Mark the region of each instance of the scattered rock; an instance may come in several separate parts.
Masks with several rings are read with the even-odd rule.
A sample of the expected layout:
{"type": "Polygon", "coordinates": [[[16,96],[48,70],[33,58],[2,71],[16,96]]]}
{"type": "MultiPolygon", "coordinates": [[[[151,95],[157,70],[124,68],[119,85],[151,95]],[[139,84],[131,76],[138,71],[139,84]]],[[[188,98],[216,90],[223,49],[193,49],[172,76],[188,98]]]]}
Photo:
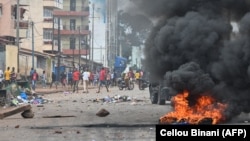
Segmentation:
{"type": "Polygon", "coordinates": [[[21,125],[16,125],[15,128],[19,128],[20,126],[21,125]]]}
{"type": "Polygon", "coordinates": [[[53,133],[58,134],[62,134],[62,131],[56,131],[53,133]]]}
{"type": "Polygon", "coordinates": [[[110,114],[109,111],[106,110],[106,109],[102,109],[95,114],[100,117],[104,117],[110,114]]]}
{"type": "Polygon", "coordinates": [[[40,104],[38,104],[37,107],[44,107],[44,105],[40,104]]]}
{"type": "Polygon", "coordinates": [[[23,118],[33,118],[34,116],[34,112],[31,111],[33,110],[27,110],[25,111],[21,114],[23,118]]]}

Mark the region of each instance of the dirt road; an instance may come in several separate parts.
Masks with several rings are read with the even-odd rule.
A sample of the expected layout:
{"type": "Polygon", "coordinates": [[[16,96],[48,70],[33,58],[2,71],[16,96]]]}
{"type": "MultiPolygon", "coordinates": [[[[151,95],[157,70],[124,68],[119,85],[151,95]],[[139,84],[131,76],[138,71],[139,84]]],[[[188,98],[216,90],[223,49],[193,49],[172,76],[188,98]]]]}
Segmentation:
{"type": "Polygon", "coordinates": [[[96,89],[91,89],[89,93],[81,93],[75,94],[59,92],[60,93],[46,94],[42,95],[43,99],[47,99],[51,102],[41,105],[32,105],[32,109],[35,114],[35,117],[31,119],[23,119],[20,114],[17,114],[0,120],[0,125],[1,141],[45,141],[103,141],[117,141],[121,140],[132,141],[155,141],[155,126],[158,122],[159,117],[165,114],[170,110],[170,106],[166,105],[153,105],[150,103],[148,89],[141,91],[136,87],[133,91],[125,90],[120,90],[116,87],[113,87],[109,93],[103,88],[100,93],[96,93],[96,89]],[[109,102],[103,102],[103,99],[112,100],[107,97],[119,97],[124,96],[125,101],[119,102],[115,101],[109,102]],[[104,108],[111,113],[105,117],[99,117],[95,115],[99,110],[104,108]]]}

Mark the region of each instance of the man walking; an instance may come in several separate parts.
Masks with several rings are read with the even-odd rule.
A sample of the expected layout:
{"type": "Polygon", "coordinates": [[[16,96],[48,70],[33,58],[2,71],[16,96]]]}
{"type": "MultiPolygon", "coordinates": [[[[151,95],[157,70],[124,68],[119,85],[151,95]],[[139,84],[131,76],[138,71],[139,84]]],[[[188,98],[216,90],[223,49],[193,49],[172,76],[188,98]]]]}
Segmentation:
{"type": "Polygon", "coordinates": [[[77,68],[75,68],[72,76],[73,78],[73,94],[76,90],[77,92],[78,94],[78,86],[80,75],[80,73],[77,68]]]}
{"type": "Polygon", "coordinates": [[[88,70],[86,69],[85,69],[82,75],[83,83],[83,89],[84,87],[83,93],[86,93],[84,92],[88,93],[88,89],[89,81],[90,74],[88,70]]]}
{"type": "Polygon", "coordinates": [[[108,93],[109,91],[106,81],[106,73],[104,68],[102,66],[102,68],[99,74],[99,85],[97,93],[100,93],[100,88],[102,85],[106,85],[105,86],[108,93]]]}

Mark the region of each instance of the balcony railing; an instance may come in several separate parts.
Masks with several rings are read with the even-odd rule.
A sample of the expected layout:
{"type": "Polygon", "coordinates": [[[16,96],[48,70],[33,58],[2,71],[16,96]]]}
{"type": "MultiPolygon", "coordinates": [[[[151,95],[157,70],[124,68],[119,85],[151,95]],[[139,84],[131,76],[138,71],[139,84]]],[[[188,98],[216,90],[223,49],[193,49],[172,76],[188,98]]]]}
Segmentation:
{"type": "Polygon", "coordinates": [[[89,16],[89,12],[87,11],[55,11],[53,12],[54,16],[85,16],[85,17],[89,16]]]}
{"type": "Polygon", "coordinates": [[[53,17],[45,17],[43,18],[44,22],[53,22],[53,17]]]}
{"type": "MultiPolygon", "coordinates": [[[[88,30],[88,26],[80,26],[81,27],[79,32],[79,29],[76,27],[80,27],[78,26],[70,26],[72,27],[65,25],[63,25],[63,28],[60,32],[61,35],[80,35],[78,34],[82,35],[86,35],[90,34],[90,31],[88,30]]],[[[54,34],[58,34],[58,31],[56,30],[54,30],[54,34]]]]}
{"type": "MultiPolygon", "coordinates": [[[[22,29],[28,29],[29,25],[29,22],[26,20],[23,20],[19,21],[19,28],[22,29]]],[[[14,27],[16,30],[17,22],[17,21],[15,21],[14,27]]]]}
{"type": "Polygon", "coordinates": [[[59,9],[63,9],[63,3],[58,1],[59,0],[44,0],[43,3],[44,6],[47,7],[54,7],[59,9]]]}
{"type": "Polygon", "coordinates": [[[89,11],[89,6],[83,5],[81,6],[75,6],[77,7],[71,6],[64,6],[63,9],[65,11],[85,11],[89,12],[90,10],[89,11]]]}
{"type": "Polygon", "coordinates": [[[57,10],[53,11],[53,15],[56,16],[89,16],[89,7],[85,7],[79,6],[74,9],[68,7],[64,7],[63,10],[57,10]]]}
{"type": "Polygon", "coordinates": [[[63,24],[63,30],[79,30],[79,28],[80,26],[80,29],[85,30],[89,30],[89,26],[87,25],[78,25],[72,26],[65,24],[63,24]]]}

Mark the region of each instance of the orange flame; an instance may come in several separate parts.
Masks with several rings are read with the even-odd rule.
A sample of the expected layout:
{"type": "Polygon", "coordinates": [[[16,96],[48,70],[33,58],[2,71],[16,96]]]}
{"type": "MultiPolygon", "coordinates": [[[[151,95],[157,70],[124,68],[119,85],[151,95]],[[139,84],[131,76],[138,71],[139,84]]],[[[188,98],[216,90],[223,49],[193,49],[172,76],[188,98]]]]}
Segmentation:
{"type": "Polygon", "coordinates": [[[194,106],[190,107],[187,99],[189,95],[188,91],[184,91],[184,92],[173,97],[174,111],[168,113],[160,118],[160,123],[170,123],[184,121],[190,124],[199,124],[202,120],[206,119],[210,119],[212,120],[212,124],[217,124],[222,121],[225,120],[225,116],[224,118],[223,113],[224,112],[227,106],[226,104],[218,103],[217,103],[213,97],[209,96],[202,96],[197,99],[197,101],[194,106]]]}

